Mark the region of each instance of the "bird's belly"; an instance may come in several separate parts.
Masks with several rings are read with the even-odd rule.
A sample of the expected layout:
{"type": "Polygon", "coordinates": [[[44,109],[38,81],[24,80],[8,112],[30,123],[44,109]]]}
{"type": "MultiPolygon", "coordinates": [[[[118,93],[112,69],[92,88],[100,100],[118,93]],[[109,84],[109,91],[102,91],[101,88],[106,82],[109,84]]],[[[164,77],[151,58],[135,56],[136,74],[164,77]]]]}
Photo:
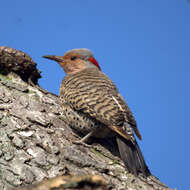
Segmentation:
{"type": "Polygon", "coordinates": [[[63,105],[63,111],[67,119],[69,124],[73,130],[74,129],[77,133],[77,131],[85,135],[92,131],[94,131],[93,136],[97,138],[100,138],[111,137],[115,135],[116,134],[112,131],[105,125],[94,119],[86,114],[79,111],[73,110],[70,106],[66,105],[63,105]]]}

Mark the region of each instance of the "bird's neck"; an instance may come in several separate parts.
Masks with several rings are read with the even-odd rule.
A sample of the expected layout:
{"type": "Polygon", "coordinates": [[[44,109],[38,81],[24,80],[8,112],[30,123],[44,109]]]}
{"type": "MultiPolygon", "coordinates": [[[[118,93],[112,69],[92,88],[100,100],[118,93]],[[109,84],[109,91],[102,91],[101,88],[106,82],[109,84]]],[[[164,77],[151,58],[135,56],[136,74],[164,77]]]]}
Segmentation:
{"type": "Polygon", "coordinates": [[[88,67],[86,68],[85,68],[81,70],[76,72],[71,72],[73,73],[69,72],[71,73],[66,73],[66,76],[69,76],[67,77],[75,75],[82,73],[80,74],[85,73],[93,73],[100,72],[98,68],[96,67],[92,68],[94,67],[88,67]]]}

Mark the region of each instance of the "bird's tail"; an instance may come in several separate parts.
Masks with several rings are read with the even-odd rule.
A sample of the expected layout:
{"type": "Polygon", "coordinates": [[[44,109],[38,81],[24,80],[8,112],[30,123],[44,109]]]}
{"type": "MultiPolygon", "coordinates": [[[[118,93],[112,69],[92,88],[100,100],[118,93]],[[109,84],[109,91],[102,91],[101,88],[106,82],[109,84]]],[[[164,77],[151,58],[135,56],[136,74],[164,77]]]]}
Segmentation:
{"type": "Polygon", "coordinates": [[[118,146],[121,158],[123,161],[125,165],[129,172],[133,173],[136,176],[138,176],[139,173],[141,173],[145,176],[147,176],[151,175],[151,174],[146,164],[141,151],[136,141],[136,139],[134,143],[133,143],[129,140],[124,139],[124,138],[119,135],[117,135],[116,139],[118,146]]]}

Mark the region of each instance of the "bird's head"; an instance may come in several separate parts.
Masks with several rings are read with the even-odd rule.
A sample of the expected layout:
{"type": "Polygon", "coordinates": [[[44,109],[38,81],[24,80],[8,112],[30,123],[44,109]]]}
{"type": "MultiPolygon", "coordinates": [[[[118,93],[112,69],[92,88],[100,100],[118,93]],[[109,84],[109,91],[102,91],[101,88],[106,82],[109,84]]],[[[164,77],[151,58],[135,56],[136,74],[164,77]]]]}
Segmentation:
{"type": "Polygon", "coordinates": [[[101,70],[99,65],[95,58],[90,50],[83,48],[79,49],[73,49],[68,51],[62,56],[48,55],[43,57],[48,59],[53,60],[59,63],[59,64],[64,70],[66,74],[73,74],[78,72],[84,69],[89,68],[96,68],[100,70],[101,70]]]}

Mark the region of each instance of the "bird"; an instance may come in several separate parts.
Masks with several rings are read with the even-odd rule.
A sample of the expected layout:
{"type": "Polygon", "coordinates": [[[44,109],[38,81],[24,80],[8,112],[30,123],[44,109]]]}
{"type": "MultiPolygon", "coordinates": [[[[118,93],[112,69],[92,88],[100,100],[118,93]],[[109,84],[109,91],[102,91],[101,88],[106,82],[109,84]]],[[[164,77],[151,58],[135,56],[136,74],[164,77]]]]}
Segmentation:
{"type": "Polygon", "coordinates": [[[140,174],[147,177],[151,174],[135,137],[135,136],[142,140],[142,138],[135,119],[128,105],[124,99],[120,94],[116,86],[108,76],[102,72],[101,67],[91,51],[85,48],[78,49],[73,49],[66,52],[63,56],[51,55],[45,55],[43,58],[49,59],[57,62],[63,69],[66,75],[62,81],[59,92],[60,101],[67,117],[70,121],[70,123],[77,131],[81,132],[84,136],[80,141],[86,143],[90,137],[94,137],[104,139],[108,137],[114,137],[116,140],[121,159],[123,160],[124,164],[128,171],[136,176],[140,174]]]}

